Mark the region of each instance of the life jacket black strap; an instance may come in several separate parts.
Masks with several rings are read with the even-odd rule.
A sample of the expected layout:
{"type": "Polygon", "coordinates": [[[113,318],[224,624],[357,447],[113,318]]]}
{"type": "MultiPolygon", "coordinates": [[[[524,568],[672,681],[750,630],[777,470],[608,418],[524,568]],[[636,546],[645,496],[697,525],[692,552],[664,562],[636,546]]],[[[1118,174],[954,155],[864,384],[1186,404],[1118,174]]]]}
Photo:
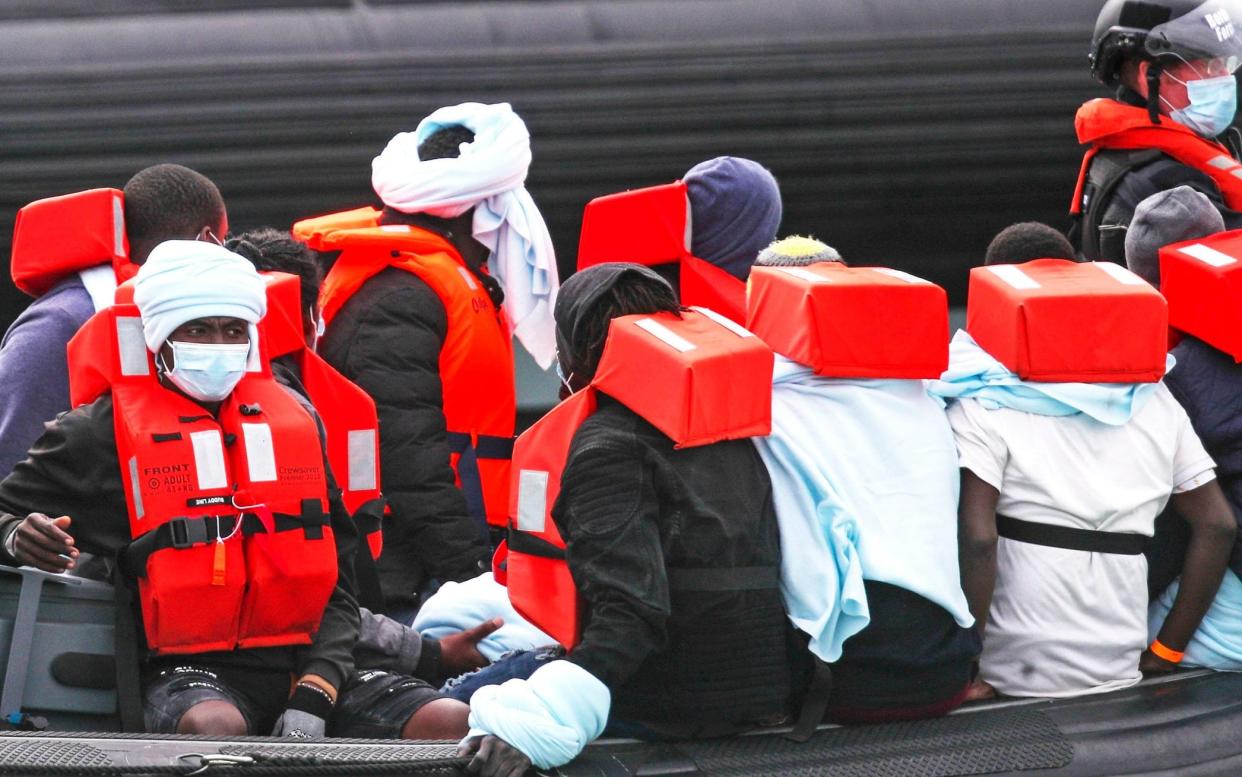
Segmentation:
{"type": "Polygon", "coordinates": [[[352,516],[360,534],[366,536],[381,530],[386,501],[381,497],[366,502],[359,506],[352,516]]]}
{"type": "Polygon", "coordinates": [[[451,453],[462,454],[469,448],[474,448],[476,458],[484,459],[510,460],[512,456],[515,438],[486,435],[477,435],[477,440],[472,446],[470,434],[450,431],[445,434],[451,453]]]}
{"type": "Polygon", "coordinates": [[[565,560],[565,550],[531,533],[517,530],[511,527],[508,533],[508,547],[510,552],[518,553],[556,560],[565,560]]]}
{"type": "MultiPolygon", "coordinates": [[[[169,548],[184,549],[215,541],[219,538],[232,536],[237,525],[237,515],[228,516],[176,517],[133,540],[121,553],[124,568],[133,575],[145,578],[147,559],[155,552],[169,548]]],[[[320,508],[318,499],[304,500],[302,515],[274,514],[274,528],[276,532],[304,530],[308,539],[319,539],[323,536],[322,527],[328,523],[328,517],[320,508]]],[[[245,513],[240,532],[247,536],[266,532],[265,528],[259,518],[251,513],[245,513]]]]}
{"type": "Polygon", "coordinates": [[[1083,202],[1079,204],[1081,211],[1081,252],[1087,260],[1094,261],[1102,258],[1102,237],[1100,232],[1101,222],[1105,214],[1104,210],[1111,201],[1114,192],[1126,174],[1133,170],[1154,162],[1162,156],[1162,152],[1154,149],[1120,150],[1106,149],[1096,154],[1089,166],[1083,192],[1083,202]]]}
{"type": "Polygon", "coordinates": [[[735,591],[777,589],[780,585],[780,574],[778,566],[753,566],[748,567],[694,568],[668,568],[667,573],[670,589],[680,591],[735,591]]]}
{"type": "Polygon", "coordinates": [[[1147,538],[1140,534],[1097,531],[1057,526],[1021,520],[997,514],[998,535],[1014,541],[1072,550],[1120,555],[1141,555],[1147,538]]]}

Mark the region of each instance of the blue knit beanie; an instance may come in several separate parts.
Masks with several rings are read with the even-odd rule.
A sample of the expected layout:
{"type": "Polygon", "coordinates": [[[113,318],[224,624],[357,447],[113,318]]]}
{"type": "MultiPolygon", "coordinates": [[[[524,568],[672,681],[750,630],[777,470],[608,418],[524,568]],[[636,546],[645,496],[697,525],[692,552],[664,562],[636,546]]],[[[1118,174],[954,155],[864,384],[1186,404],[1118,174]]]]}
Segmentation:
{"type": "Polygon", "coordinates": [[[687,185],[691,211],[691,253],[743,280],[747,278],[759,252],[776,238],[782,215],[782,202],[777,182],[771,173],[755,161],[738,157],[722,156],[697,164],[682,177],[687,185]]]}

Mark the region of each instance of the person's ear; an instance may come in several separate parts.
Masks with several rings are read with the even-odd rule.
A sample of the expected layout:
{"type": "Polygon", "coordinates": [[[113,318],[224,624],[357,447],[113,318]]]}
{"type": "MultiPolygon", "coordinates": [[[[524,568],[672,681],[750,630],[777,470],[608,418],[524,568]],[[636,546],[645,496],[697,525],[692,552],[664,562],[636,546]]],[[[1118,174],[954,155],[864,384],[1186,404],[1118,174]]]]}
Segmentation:
{"type": "Polygon", "coordinates": [[[200,229],[195,238],[198,241],[208,242],[223,246],[223,241],[221,237],[217,235],[214,229],[210,226],[205,225],[200,229]]]}

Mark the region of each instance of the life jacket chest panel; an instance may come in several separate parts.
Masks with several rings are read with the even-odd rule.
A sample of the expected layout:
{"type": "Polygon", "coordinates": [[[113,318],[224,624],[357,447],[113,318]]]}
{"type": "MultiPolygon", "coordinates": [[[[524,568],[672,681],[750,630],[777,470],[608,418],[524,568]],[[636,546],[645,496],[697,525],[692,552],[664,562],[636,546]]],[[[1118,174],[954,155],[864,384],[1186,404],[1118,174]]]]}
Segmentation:
{"type": "MultiPolygon", "coordinates": [[[[449,326],[439,357],[443,407],[450,449],[450,463],[456,473],[458,486],[467,492],[467,503],[482,506],[479,518],[498,528],[505,525],[516,408],[516,392],[512,338],[506,318],[448,241],[428,231],[405,225],[369,225],[331,231],[334,215],[318,220],[300,222],[304,234],[317,234],[320,246],[343,251],[325,280],[321,296],[321,312],[329,326],[338,311],[367,280],[390,267],[415,274],[431,288],[444,306],[449,326]]],[[[358,210],[337,216],[356,226],[364,217],[358,210]]],[[[371,210],[372,217],[378,218],[378,211],[371,210]]]]}
{"type": "Polygon", "coordinates": [[[1073,215],[1082,213],[1082,196],[1092,158],[1102,149],[1132,150],[1139,149],[1156,149],[1183,164],[1209,176],[1218,187],[1226,205],[1232,209],[1242,209],[1242,164],[1235,160],[1224,145],[1203,137],[1186,127],[1166,117],[1162,118],[1160,124],[1152,124],[1146,109],[1105,98],[1099,98],[1086,102],[1077,112],[1075,126],[1079,142],[1092,144],[1084,156],[1070,210],[1073,215]]]}
{"type": "Polygon", "coordinates": [[[680,297],[684,305],[710,308],[738,323],[744,323],[746,315],[746,283],[723,270],[691,254],[690,206],[685,181],[676,182],[603,196],[589,202],[584,211],[578,254],[578,270],[606,262],[628,262],[651,266],[677,263],[679,267],[680,297]]]}
{"type": "Polygon", "coordinates": [[[692,310],[681,314],[634,315],[613,319],[593,385],[566,399],[520,436],[515,446],[510,528],[505,569],[510,600],[519,613],[571,650],[581,640],[583,605],[564,557],[565,543],[551,517],[574,433],[595,410],[597,390],[617,399],[675,441],[679,448],[770,433],[773,354],[758,338],[714,311],[692,310]]]}
{"type": "Polygon", "coordinates": [[[374,401],[360,388],[342,375],[306,346],[303,327],[300,279],[295,275],[267,271],[263,275],[267,285],[267,313],[258,325],[261,340],[265,343],[271,358],[293,354],[298,363],[303,385],[323,424],[326,435],[328,457],[345,505],[365,538],[373,558],[378,558],[382,548],[382,522],[384,503],[381,496],[378,457],[378,419],[374,401]]]}
{"type": "Polygon", "coordinates": [[[110,365],[137,365],[142,359],[131,341],[117,338],[138,316],[136,307],[119,304],[96,314],[69,344],[71,383],[78,386],[78,400],[88,395],[83,388],[105,378],[113,399],[116,443],[134,543],[126,554],[136,575],[148,647],[159,655],[309,643],[337,581],[336,547],[327,515],[327,485],[317,427],[298,402],[265,371],[246,374],[213,418],[202,406],[160,385],[148,353],[145,368],[102,372],[110,365]]]}
{"type": "Polygon", "coordinates": [[[832,377],[863,378],[931,379],[940,377],[948,365],[949,331],[947,296],[943,288],[907,273],[887,268],[848,267],[838,262],[823,262],[804,267],[755,267],[750,276],[747,327],[782,355],[814,369],[817,374],[832,377]]]}
{"type": "Polygon", "coordinates": [[[20,208],[16,217],[10,263],[10,272],[15,285],[30,296],[38,298],[58,283],[73,274],[101,264],[111,264],[119,282],[129,277],[138,269],[127,259],[129,250],[124,220],[123,194],[120,190],[100,188],[38,200],[20,208]]]}
{"type": "Polygon", "coordinates": [[[970,273],[966,328],[978,345],[1024,380],[1047,382],[1156,382],[1165,374],[1168,312],[1164,298],[1151,286],[1125,268],[1109,262],[1078,263],[1059,259],[1041,259],[1017,265],[997,265],[973,268],[970,273]]]}
{"type": "Polygon", "coordinates": [[[1161,290],[1167,300],[1170,328],[1187,333],[1232,356],[1236,362],[1242,363],[1242,230],[1232,230],[1204,238],[1165,246],[1159,251],[1161,290]]]}

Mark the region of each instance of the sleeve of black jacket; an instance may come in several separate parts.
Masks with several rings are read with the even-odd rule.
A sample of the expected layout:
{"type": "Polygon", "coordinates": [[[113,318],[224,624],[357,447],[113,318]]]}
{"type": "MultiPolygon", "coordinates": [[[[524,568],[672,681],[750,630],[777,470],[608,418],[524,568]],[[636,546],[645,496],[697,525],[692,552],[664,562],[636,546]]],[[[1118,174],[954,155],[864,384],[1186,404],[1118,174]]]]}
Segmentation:
{"type": "Polygon", "coordinates": [[[657,493],[634,436],[599,427],[591,419],[579,430],[554,511],[554,520],[567,538],[568,561],[573,578],[588,604],[589,617],[581,642],[568,658],[614,689],[624,684],[652,653],[663,648],[667,640],[666,624],[672,610],[658,519],[657,493]]]}
{"type": "Polygon", "coordinates": [[[384,549],[377,567],[388,607],[412,604],[416,591],[427,578],[458,581],[475,577],[486,568],[487,551],[479,527],[467,511],[464,496],[456,486],[449,460],[439,367],[440,351],[447,333],[447,317],[441,301],[425,283],[405,271],[387,270],[369,281],[339,312],[322,344],[321,353],[335,367],[375,399],[379,417],[382,488],[393,512],[384,524],[384,549]]]}

